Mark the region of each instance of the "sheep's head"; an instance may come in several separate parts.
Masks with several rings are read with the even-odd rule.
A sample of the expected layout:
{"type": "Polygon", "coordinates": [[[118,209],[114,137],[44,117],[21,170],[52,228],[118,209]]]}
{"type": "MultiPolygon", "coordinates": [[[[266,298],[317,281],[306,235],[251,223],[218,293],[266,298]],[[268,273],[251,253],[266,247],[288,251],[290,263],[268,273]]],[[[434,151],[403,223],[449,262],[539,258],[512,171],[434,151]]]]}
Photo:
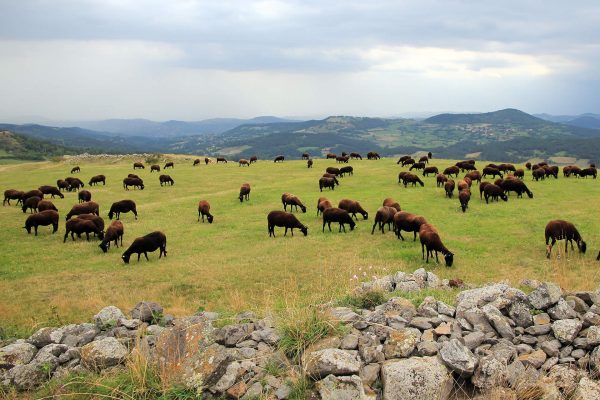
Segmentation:
{"type": "Polygon", "coordinates": [[[125,264],[129,264],[130,258],[130,254],[126,252],[122,254],[122,260],[123,260],[125,264]]]}
{"type": "Polygon", "coordinates": [[[302,205],[300,206],[303,213],[306,213],[306,207],[302,205]]]}
{"type": "Polygon", "coordinates": [[[103,243],[105,242],[103,242],[99,244],[99,246],[105,254],[107,252],[108,248],[109,242],[103,243]]]}
{"type": "Polygon", "coordinates": [[[507,200],[508,202],[508,196],[506,194],[502,193],[500,196],[501,199],[506,202],[507,200]]]}
{"type": "Polygon", "coordinates": [[[451,267],[453,263],[453,260],[454,254],[450,252],[444,256],[446,265],[447,267],[451,267]]]}
{"type": "Polygon", "coordinates": [[[213,216],[212,215],[208,215],[207,218],[208,218],[208,222],[212,224],[213,220],[213,216]]]}
{"type": "Polygon", "coordinates": [[[529,198],[533,198],[533,192],[528,192],[527,194],[529,198]]]}
{"type": "Polygon", "coordinates": [[[356,223],[351,219],[349,223],[350,225],[350,229],[351,231],[354,230],[354,229],[356,225],[356,223]]]}
{"type": "Polygon", "coordinates": [[[98,238],[101,240],[105,239],[104,238],[104,231],[98,231],[98,238]]]}
{"type": "Polygon", "coordinates": [[[586,242],[582,240],[581,240],[577,242],[577,244],[578,248],[581,253],[585,254],[587,247],[586,242]]]}
{"type": "Polygon", "coordinates": [[[109,219],[112,220],[114,215],[113,211],[111,210],[108,214],[109,219]]]}
{"type": "Polygon", "coordinates": [[[364,211],[360,214],[362,214],[364,220],[367,220],[368,218],[368,212],[364,211]]]}
{"type": "Polygon", "coordinates": [[[308,227],[306,226],[303,226],[300,228],[301,232],[305,235],[303,236],[307,236],[308,232],[308,227]]]}

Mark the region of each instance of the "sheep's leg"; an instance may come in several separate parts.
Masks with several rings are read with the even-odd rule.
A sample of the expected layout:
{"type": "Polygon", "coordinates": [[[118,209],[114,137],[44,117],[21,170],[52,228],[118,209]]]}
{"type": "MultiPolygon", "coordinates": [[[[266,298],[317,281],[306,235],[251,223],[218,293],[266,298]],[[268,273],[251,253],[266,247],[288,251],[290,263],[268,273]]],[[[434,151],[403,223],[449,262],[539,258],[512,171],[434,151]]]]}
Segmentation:
{"type": "Polygon", "coordinates": [[[438,253],[437,249],[435,252],[436,262],[439,263],[438,253]]]}
{"type": "Polygon", "coordinates": [[[38,233],[38,226],[36,226],[38,225],[34,226],[35,234],[36,237],[38,233]]]}
{"type": "Polygon", "coordinates": [[[372,228],[372,234],[374,234],[374,231],[377,224],[377,221],[375,221],[372,228]]]}
{"type": "Polygon", "coordinates": [[[425,259],[425,247],[423,243],[421,243],[422,251],[422,259],[425,259]]]}
{"type": "Polygon", "coordinates": [[[322,233],[324,233],[324,229],[326,224],[326,222],[324,219],[322,229],[322,233]]]}
{"type": "Polygon", "coordinates": [[[331,221],[328,221],[328,227],[330,232],[332,232],[331,227],[331,221]]]}
{"type": "Polygon", "coordinates": [[[288,235],[287,234],[288,229],[286,226],[285,229],[284,236],[288,235]]]}
{"type": "MultiPolygon", "coordinates": [[[[149,261],[149,259],[147,255],[147,252],[144,252],[144,255],[147,261],[149,261]]],[[[160,259],[160,254],[159,257],[160,259]]]]}
{"type": "Polygon", "coordinates": [[[138,253],[138,257],[137,260],[139,263],[140,259],[141,253],[138,253]]]}
{"type": "Polygon", "coordinates": [[[417,231],[413,231],[414,235],[414,240],[412,241],[416,242],[417,231]]]}
{"type": "Polygon", "coordinates": [[[72,230],[71,233],[72,241],[75,241],[74,233],[72,230]]]}
{"type": "Polygon", "coordinates": [[[293,231],[294,228],[289,229],[291,230],[291,232],[292,238],[294,236],[293,231]]]}

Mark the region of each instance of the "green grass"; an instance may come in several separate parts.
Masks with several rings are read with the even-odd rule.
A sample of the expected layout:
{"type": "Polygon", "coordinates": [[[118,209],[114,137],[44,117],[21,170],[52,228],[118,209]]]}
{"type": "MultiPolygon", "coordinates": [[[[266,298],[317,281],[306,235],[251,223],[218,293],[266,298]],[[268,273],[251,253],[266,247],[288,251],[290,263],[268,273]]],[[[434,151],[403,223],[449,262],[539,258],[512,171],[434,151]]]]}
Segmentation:
{"type": "MultiPolygon", "coordinates": [[[[233,312],[250,309],[258,312],[282,308],[290,304],[301,306],[340,298],[358,283],[351,278],[356,274],[363,280],[400,270],[411,272],[423,266],[445,278],[462,278],[465,282],[480,283],[508,279],[515,285],[523,278],[553,280],[570,289],[592,289],[598,285],[598,263],[595,259],[600,243],[598,200],[600,196],[600,180],[563,178],[532,182],[528,173],[525,180],[535,195],[534,199],[517,199],[512,194],[508,203],[486,204],[480,200],[476,186],[468,212],[461,213],[457,199],[446,199],[433,177],[425,178],[425,187],[405,188],[397,184],[397,173],[403,170],[392,159],[353,161],[354,176],[343,178],[335,191],[319,193],[317,181],[327,166],[339,166],[330,161],[316,160],[314,169],[307,169],[304,161],[289,161],[276,164],[267,160],[242,169],[235,163],[192,167],[193,156],[186,160],[175,158],[175,169],[168,171],[177,183],[172,187],[159,187],[158,174],[145,170],[136,172],[147,182],[145,191],[124,191],[120,182],[131,171],[132,160],[82,163],[80,176],[86,183],[93,174],[106,174],[108,185],[89,188],[108,226],[107,212],[112,202],[129,198],[138,202],[139,220],[126,213],[122,219],[125,226],[124,245],[128,246],[134,238],[158,229],[166,232],[168,257],[158,260],[158,253],[149,254],[150,262],[133,260],[125,266],[120,259],[121,249],[111,248],[108,254],[102,254],[95,241],[80,240],[63,244],[64,219],[57,234],[51,236],[49,228],[41,228],[39,236],[27,235],[23,227],[26,216],[16,206],[0,208],[0,241],[3,251],[0,266],[0,323],[8,333],[20,328],[24,334],[40,325],[86,321],[103,306],[114,304],[127,311],[141,299],[160,302],[169,314],[193,314],[198,309],[233,312]],[[404,210],[421,214],[437,227],[446,246],[456,254],[453,268],[422,261],[419,242],[397,240],[391,233],[370,235],[375,212],[386,196],[397,199],[404,210]],[[360,220],[355,231],[344,234],[321,232],[321,219],[316,216],[316,200],[324,195],[335,203],[344,197],[359,200],[370,213],[369,221],[360,220]],[[543,232],[547,221],[556,217],[574,222],[588,243],[589,253],[584,256],[569,252],[568,257],[546,259],[543,232]],[[277,229],[277,238],[268,238],[266,219],[267,212],[283,208],[279,197],[286,191],[298,195],[308,207],[308,212],[297,217],[309,227],[309,236],[283,237],[283,230],[277,229]],[[216,221],[212,224],[197,222],[197,202],[207,198],[216,221]],[[237,197],[240,184],[250,182],[252,191],[249,202],[240,203],[237,197]]],[[[68,176],[72,164],[42,162],[0,166],[0,188],[30,190],[68,176]]],[[[73,192],[53,201],[63,216],[77,200],[73,192]]],[[[455,162],[448,160],[432,160],[441,170],[455,162]]]]}

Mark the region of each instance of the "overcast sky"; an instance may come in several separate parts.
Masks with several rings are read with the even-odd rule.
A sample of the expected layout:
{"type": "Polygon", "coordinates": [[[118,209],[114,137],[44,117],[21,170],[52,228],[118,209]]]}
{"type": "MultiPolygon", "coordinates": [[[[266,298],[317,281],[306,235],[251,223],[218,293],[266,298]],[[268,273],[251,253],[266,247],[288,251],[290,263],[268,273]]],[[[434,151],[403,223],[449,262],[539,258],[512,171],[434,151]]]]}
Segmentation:
{"type": "Polygon", "coordinates": [[[58,120],[132,118],[196,120],[215,117],[362,115],[367,116],[406,115],[413,112],[464,111],[488,111],[511,107],[534,113],[574,114],[600,111],[600,1],[427,1],[351,1],[317,0],[313,1],[77,0],[0,0],[0,119],[7,121],[37,116],[58,120]]]}

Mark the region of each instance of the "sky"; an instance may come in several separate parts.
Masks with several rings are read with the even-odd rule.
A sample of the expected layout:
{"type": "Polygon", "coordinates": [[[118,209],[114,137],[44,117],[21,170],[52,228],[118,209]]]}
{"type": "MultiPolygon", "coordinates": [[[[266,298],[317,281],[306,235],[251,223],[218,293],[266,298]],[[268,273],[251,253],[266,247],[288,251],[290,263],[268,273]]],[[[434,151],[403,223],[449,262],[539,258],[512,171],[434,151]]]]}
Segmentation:
{"type": "Polygon", "coordinates": [[[111,118],[145,118],[155,120],[197,120],[219,117],[360,115],[364,116],[398,116],[421,113],[490,111],[511,107],[534,113],[567,114],[600,113],[600,1],[558,1],[356,0],[341,1],[163,0],[0,0],[0,120],[89,120],[111,118]]]}

